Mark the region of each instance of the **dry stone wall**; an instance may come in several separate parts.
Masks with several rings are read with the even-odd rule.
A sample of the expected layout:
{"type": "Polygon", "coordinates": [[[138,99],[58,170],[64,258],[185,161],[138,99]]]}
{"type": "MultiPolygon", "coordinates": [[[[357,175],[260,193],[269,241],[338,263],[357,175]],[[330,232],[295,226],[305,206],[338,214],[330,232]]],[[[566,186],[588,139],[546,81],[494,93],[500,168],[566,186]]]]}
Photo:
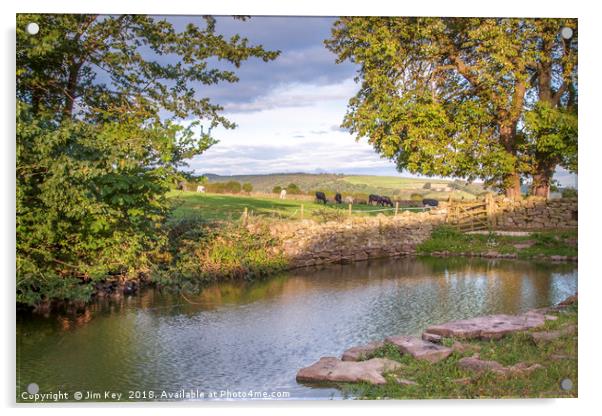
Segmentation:
{"type": "Polygon", "coordinates": [[[547,200],[543,198],[530,197],[519,200],[513,201],[506,198],[498,198],[494,200],[493,219],[494,228],[507,229],[560,229],[573,228],[577,227],[578,204],[576,198],[565,199],[547,200]]]}
{"type": "Polygon", "coordinates": [[[281,243],[277,249],[288,259],[292,267],[312,266],[328,263],[346,263],[374,258],[391,257],[415,254],[417,245],[429,238],[433,228],[445,221],[445,211],[434,210],[426,212],[416,213],[404,212],[395,217],[380,216],[372,217],[353,217],[341,222],[318,223],[312,220],[276,222],[270,226],[271,234],[280,239],[281,243]]]}

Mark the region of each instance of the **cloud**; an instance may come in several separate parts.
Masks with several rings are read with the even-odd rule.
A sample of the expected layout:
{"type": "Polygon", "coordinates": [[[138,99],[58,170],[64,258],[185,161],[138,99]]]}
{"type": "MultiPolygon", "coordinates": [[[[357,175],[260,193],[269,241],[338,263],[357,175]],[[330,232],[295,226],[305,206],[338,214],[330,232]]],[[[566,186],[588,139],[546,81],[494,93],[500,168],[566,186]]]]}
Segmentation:
{"type": "Polygon", "coordinates": [[[350,78],[341,82],[329,84],[298,83],[298,82],[282,85],[274,89],[263,95],[258,96],[249,102],[230,102],[225,104],[225,109],[226,113],[254,112],[286,107],[307,107],[319,103],[331,101],[342,101],[346,104],[347,100],[354,95],[357,90],[357,84],[350,78]]]}

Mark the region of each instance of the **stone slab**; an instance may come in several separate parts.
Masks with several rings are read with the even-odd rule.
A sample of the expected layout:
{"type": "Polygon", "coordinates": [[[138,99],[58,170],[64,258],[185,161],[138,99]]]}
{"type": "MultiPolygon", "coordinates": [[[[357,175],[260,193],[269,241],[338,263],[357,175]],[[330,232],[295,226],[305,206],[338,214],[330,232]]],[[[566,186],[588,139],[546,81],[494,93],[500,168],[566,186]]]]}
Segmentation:
{"type": "Polygon", "coordinates": [[[371,354],[376,350],[384,346],[384,342],[380,341],[376,341],[367,344],[350,348],[343,353],[342,357],[342,361],[359,361],[363,359],[371,354]]]}
{"type": "Polygon", "coordinates": [[[544,325],[547,318],[544,314],[538,313],[532,311],[521,315],[505,315],[505,314],[485,316],[462,320],[453,321],[428,327],[425,332],[447,337],[470,339],[499,339],[508,334],[526,330],[544,325]]]}
{"type": "Polygon", "coordinates": [[[385,342],[395,345],[399,349],[400,353],[412,355],[416,359],[426,360],[433,363],[437,362],[446,358],[452,353],[452,349],[416,337],[406,336],[396,336],[392,337],[386,337],[385,342]]]}
{"type": "Polygon", "coordinates": [[[386,372],[395,370],[401,367],[401,364],[392,360],[381,358],[375,358],[365,361],[342,361],[335,357],[322,357],[319,361],[308,367],[303,368],[298,371],[296,378],[298,382],[366,382],[372,384],[385,384],[386,380],[382,374],[386,372]]]}

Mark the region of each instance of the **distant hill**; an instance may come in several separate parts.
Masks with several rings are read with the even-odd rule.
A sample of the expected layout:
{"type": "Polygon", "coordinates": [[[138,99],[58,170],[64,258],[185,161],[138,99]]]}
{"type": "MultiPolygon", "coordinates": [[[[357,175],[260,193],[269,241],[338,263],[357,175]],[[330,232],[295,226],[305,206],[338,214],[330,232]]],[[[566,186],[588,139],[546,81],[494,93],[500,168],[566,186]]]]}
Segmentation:
{"type": "Polygon", "coordinates": [[[303,192],[322,191],[330,193],[339,192],[343,194],[369,194],[373,193],[393,196],[403,199],[410,199],[412,194],[420,194],[424,196],[441,199],[446,198],[452,193],[455,198],[465,197],[470,200],[486,190],[481,184],[477,183],[468,184],[463,181],[419,178],[408,178],[392,176],[351,175],[322,173],[318,174],[298,173],[281,173],[257,175],[218,175],[209,173],[204,175],[209,182],[225,182],[233,180],[242,183],[248,182],[253,185],[254,191],[263,192],[271,192],[275,186],[285,187],[294,182],[303,192]]]}

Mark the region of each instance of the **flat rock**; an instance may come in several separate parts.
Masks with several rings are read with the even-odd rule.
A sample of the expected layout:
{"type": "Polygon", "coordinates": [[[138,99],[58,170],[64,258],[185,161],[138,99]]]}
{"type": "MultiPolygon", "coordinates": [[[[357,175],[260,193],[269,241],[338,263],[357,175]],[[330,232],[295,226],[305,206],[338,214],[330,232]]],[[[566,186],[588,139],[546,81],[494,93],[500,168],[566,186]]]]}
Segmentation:
{"type": "Polygon", "coordinates": [[[428,361],[434,363],[446,358],[452,353],[452,349],[447,347],[432,343],[416,337],[406,336],[395,336],[386,338],[385,342],[395,345],[402,354],[408,354],[413,356],[414,358],[428,361]]]}
{"type": "Polygon", "coordinates": [[[470,339],[499,339],[510,333],[522,331],[541,326],[545,323],[546,316],[540,313],[531,311],[521,315],[491,315],[462,320],[453,321],[428,327],[425,332],[447,337],[470,339]]]}
{"type": "Polygon", "coordinates": [[[383,376],[384,372],[396,370],[401,367],[401,364],[395,361],[383,358],[373,358],[369,360],[356,362],[350,361],[342,361],[335,357],[322,357],[319,361],[308,367],[303,368],[299,370],[296,377],[297,381],[304,382],[367,382],[371,384],[385,384],[386,380],[383,376]]]}
{"type": "Polygon", "coordinates": [[[540,345],[553,341],[564,336],[572,335],[576,334],[577,330],[576,325],[569,325],[564,327],[557,330],[531,333],[531,337],[535,344],[540,345]]]}
{"type": "Polygon", "coordinates": [[[353,347],[345,351],[342,356],[342,361],[359,361],[363,359],[371,354],[376,350],[384,346],[384,342],[380,341],[375,341],[365,345],[353,347]]]}

